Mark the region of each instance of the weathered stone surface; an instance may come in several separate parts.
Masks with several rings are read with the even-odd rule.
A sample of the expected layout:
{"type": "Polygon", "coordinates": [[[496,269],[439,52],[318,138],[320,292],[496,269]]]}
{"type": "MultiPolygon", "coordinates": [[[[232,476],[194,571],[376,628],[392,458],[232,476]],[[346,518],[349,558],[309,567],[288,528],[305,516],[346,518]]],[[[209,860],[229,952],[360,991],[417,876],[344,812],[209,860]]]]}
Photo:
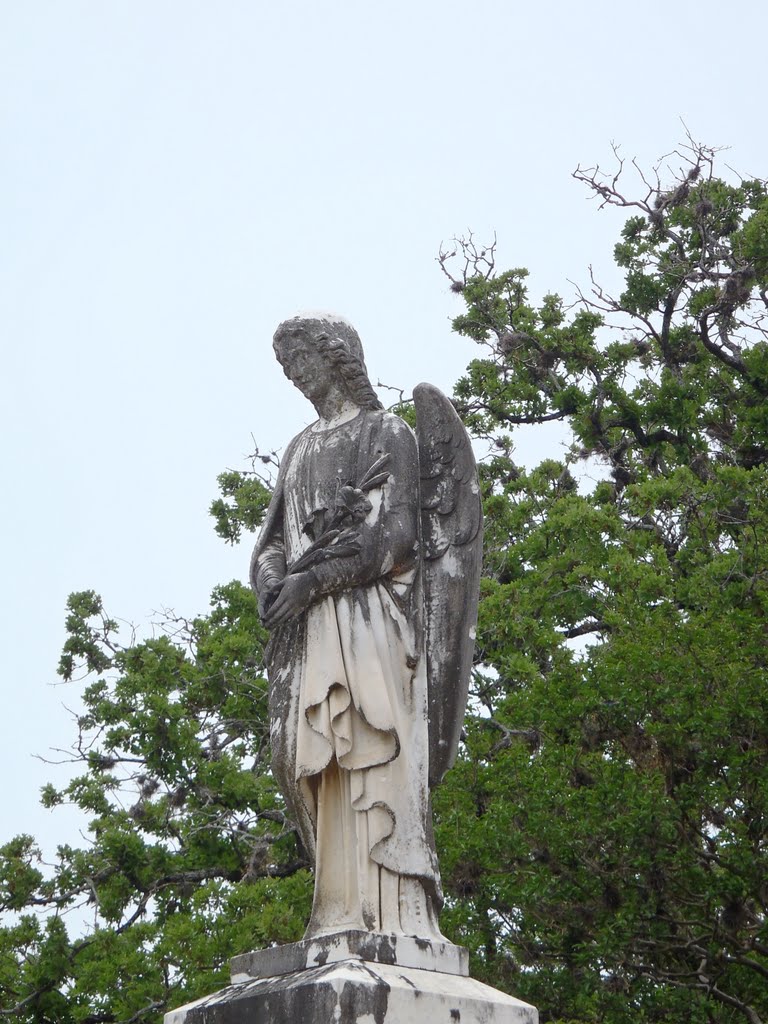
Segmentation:
{"type": "Polygon", "coordinates": [[[450,401],[430,384],[415,388],[416,437],[404,420],[384,410],[368,379],[360,337],[351,325],[332,313],[297,316],[280,325],[274,337],[274,351],[288,377],[313,405],[319,418],[293,439],[285,453],[252,559],[251,576],[263,622],[271,634],[268,655],[272,767],[306,851],[315,861],[315,896],[306,938],[349,929],[417,936],[443,943],[438,920],[442,896],[430,816],[430,787],[436,785],[455,758],[465,709],[474,642],[482,542],[480,490],[470,440],[450,401]]]}
{"type": "Polygon", "coordinates": [[[297,317],[279,326],[273,346],[287,376],[313,404],[320,418],[292,441],[285,454],[250,569],[263,622],[271,631],[268,660],[273,768],[305,848],[315,861],[315,897],[304,941],[246,954],[232,960],[232,986],[165,1015],[167,1024],[536,1024],[537,1010],[468,977],[467,951],[446,941],[437,924],[442,897],[430,817],[430,791],[455,760],[471,667],[482,540],[480,494],[471,444],[449,400],[428,384],[415,389],[416,438],[403,420],[384,411],[370,383],[358,334],[344,319],[324,314],[297,317]]]}
{"type": "Polygon", "coordinates": [[[440,942],[408,936],[368,932],[360,930],[349,930],[252,952],[233,958],[231,965],[232,983],[237,984],[256,979],[273,977],[348,960],[354,960],[420,969],[464,976],[468,975],[468,953],[464,948],[445,941],[440,942]]]}
{"type": "Polygon", "coordinates": [[[429,786],[435,787],[454,763],[464,718],[475,643],[482,555],[482,509],[476,464],[469,438],[452,404],[433,385],[422,383],[413,390],[420,469],[420,495],[426,638],[425,642],[428,672],[429,762],[429,786]]]}
{"type": "Polygon", "coordinates": [[[166,1014],[164,1024],[537,1024],[538,1014],[533,1007],[469,978],[387,964],[373,964],[353,959],[271,979],[260,979],[237,985],[166,1014]]]}

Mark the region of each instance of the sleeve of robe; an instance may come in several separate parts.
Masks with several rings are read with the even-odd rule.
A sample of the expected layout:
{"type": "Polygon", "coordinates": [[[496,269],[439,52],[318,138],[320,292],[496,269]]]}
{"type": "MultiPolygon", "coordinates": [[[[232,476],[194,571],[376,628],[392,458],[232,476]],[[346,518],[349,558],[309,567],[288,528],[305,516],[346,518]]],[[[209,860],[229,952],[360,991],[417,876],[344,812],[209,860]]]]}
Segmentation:
{"type": "Polygon", "coordinates": [[[418,452],[415,436],[406,423],[395,415],[384,415],[380,430],[371,435],[370,443],[360,457],[361,473],[365,473],[376,460],[386,453],[390,457],[386,467],[390,475],[385,483],[367,494],[374,507],[361,525],[360,550],[358,554],[328,559],[309,570],[317,580],[320,594],[326,595],[368,584],[383,577],[395,577],[411,569],[416,563],[418,554],[419,480],[418,452]]]}
{"type": "Polygon", "coordinates": [[[298,438],[294,438],[288,447],[282,461],[272,497],[263,521],[261,532],[253,552],[250,565],[250,583],[257,597],[268,587],[282,580],[286,574],[286,560],[283,527],[283,490],[285,473],[295,449],[298,438]]]}

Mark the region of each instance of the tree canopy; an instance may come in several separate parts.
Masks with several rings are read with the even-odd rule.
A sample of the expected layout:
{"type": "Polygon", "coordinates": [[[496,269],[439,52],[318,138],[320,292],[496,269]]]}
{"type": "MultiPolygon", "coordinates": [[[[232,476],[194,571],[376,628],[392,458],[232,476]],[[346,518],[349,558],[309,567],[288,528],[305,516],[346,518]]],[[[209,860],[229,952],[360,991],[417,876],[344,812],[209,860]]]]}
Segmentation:
{"type": "MultiPolygon", "coordinates": [[[[574,172],[600,203],[628,214],[613,255],[625,282],[616,297],[596,281],[569,306],[556,294],[530,299],[524,269],[499,270],[495,244],[483,247],[471,236],[440,252],[439,262],[463,308],[453,328],[478,346],[454,399],[480,450],[487,541],[470,711],[457,764],[434,794],[436,836],[446,894],[443,931],[471,949],[473,975],[538,1005],[543,1022],[762,1021],[768,1020],[768,190],[764,182],[721,175],[716,152],[689,142],[647,174],[623,164],[574,172]],[[562,440],[531,469],[515,462],[515,431],[560,422],[562,440]]],[[[125,641],[93,591],[71,595],[60,672],[66,680],[85,679],[74,755],[82,769],[69,786],[44,790],[46,805],[72,801],[90,817],[87,845],[59,847],[54,865],[43,866],[33,837],[17,836],[0,849],[0,1014],[22,1024],[143,1022],[225,983],[232,954],[301,936],[311,900],[311,872],[270,772],[262,630],[250,590],[233,581],[215,590],[207,617],[166,619],[151,638],[125,641]]],[[[258,528],[269,496],[268,455],[257,455],[253,470],[223,474],[212,510],[219,535],[231,542],[258,528]]]]}

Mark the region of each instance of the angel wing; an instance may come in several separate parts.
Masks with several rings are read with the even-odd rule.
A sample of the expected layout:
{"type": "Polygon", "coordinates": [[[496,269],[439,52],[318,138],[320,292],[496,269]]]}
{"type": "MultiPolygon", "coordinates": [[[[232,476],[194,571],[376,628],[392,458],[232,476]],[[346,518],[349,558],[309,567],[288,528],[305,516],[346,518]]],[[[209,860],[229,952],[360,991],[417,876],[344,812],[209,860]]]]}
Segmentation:
{"type": "Polygon", "coordinates": [[[430,756],[429,786],[437,785],[455,760],[466,704],[474,647],[482,553],[482,513],[476,465],[469,437],[451,402],[437,388],[423,383],[414,389],[421,486],[421,514],[424,584],[430,756]]]}

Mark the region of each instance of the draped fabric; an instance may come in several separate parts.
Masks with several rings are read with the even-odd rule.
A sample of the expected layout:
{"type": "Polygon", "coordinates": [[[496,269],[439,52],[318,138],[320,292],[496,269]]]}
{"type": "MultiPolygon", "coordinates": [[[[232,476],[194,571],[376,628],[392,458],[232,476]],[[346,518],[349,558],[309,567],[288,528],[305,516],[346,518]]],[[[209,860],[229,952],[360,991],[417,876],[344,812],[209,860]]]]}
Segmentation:
{"type": "Polygon", "coordinates": [[[273,766],[307,849],[316,853],[315,902],[307,935],[346,926],[437,936],[436,913],[440,902],[439,881],[429,822],[427,692],[419,547],[418,460],[414,435],[400,418],[375,410],[324,430],[315,424],[296,437],[286,455],[254,559],[253,574],[257,588],[291,570],[331,514],[340,486],[357,484],[378,458],[388,455],[386,481],[366,494],[371,507],[358,529],[358,550],[325,560],[313,568],[323,595],[302,615],[274,631],[268,652],[273,766]]]}

